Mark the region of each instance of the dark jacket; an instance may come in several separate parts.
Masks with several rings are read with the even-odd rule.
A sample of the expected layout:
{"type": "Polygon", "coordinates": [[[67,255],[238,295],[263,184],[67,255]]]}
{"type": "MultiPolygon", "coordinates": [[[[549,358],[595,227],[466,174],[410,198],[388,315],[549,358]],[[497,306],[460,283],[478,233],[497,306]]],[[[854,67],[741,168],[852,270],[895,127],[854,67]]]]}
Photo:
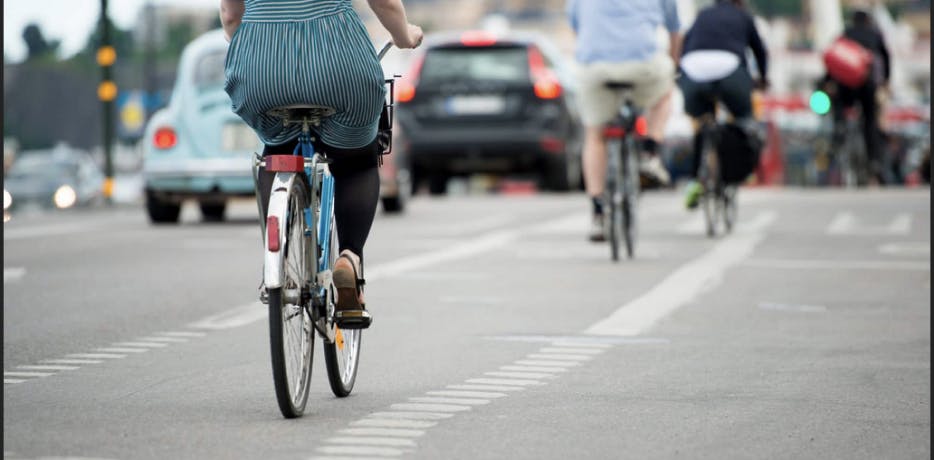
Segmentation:
{"type": "Polygon", "coordinates": [[[696,18],[692,26],[685,36],[683,44],[682,55],[699,50],[721,50],[731,52],[739,57],[744,67],[748,65],[746,58],[746,48],[751,48],[756,59],[760,76],[764,79],[767,75],[768,59],[768,53],[758,33],[751,15],[747,12],[728,1],[719,1],[718,3],[701,11],[696,18]]]}
{"type": "Polygon", "coordinates": [[[882,82],[886,82],[889,80],[891,68],[890,57],[882,34],[877,28],[869,26],[851,26],[846,28],[843,35],[848,38],[860,44],[874,55],[876,64],[875,73],[877,81],[880,77],[882,82]]]}

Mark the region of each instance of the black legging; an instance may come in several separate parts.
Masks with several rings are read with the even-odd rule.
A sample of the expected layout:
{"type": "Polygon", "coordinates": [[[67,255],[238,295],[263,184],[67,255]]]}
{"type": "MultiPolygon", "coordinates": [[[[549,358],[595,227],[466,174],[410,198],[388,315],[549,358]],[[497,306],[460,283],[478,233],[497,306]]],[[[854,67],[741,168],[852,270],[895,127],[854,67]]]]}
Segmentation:
{"type": "MultiPolygon", "coordinates": [[[[320,143],[315,143],[315,150],[325,152],[332,162],[328,165],[335,180],[335,217],[340,251],[349,250],[358,255],[363,261],[363,249],[374,220],[379,198],[378,145],[375,139],[370,145],[356,149],[343,149],[328,147],[320,143]]],[[[269,199],[269,192],[276,173],[260,170],[258,190],[260,194],[262,206],[262,216],[266,215],[269,199]]],[[[264,156],[271,154],[292,154],[297,144],[297,139],[281,145],[266,145],[263,152],[264,156]]]]}

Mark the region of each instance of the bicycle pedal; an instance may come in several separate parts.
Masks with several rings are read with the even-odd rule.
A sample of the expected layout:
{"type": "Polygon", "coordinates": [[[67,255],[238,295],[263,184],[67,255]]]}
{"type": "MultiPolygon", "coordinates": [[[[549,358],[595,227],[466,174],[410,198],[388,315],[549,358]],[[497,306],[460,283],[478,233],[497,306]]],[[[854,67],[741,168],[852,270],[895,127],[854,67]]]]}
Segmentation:
{"type": "Polygon", "coordinates": [[[349,311],[339,311],[335,312],[335,323],[339,328],[351,330],[358,329],[368,329],[372,323],[373,318],[366,310],[351,310],[349,311]]]}

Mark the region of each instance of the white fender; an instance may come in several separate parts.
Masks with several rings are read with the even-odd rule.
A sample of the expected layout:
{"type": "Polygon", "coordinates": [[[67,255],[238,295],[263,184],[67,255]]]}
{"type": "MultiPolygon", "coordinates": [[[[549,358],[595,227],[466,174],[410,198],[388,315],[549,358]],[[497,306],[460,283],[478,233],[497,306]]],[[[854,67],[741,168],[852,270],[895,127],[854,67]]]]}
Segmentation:
{"type": "Polygon", "coordinates": [[[288,172],[278,172],[274,179],[266,219],[266,234],[264,240],[265,251],[264,262],[264,282],[267,289],[280,288],[283,284],[283,257],[287,234],[288,212],[288,200],[289,192],[297,174],[288,172]],[[276,242],[270,240],[270,231],[278,233],[278,249],[274,251],[276,242]],[[276,230],[270,228],[270,218],[275,218],[278,222],[276,230]]]}

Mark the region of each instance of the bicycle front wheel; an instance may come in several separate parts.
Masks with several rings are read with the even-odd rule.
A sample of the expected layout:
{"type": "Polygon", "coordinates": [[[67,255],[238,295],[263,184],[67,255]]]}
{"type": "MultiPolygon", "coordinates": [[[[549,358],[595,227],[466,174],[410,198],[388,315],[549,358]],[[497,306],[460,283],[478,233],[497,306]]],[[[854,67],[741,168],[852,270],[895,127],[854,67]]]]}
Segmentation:
{"type": "Polygon", "coordinates": [[[305,259],[309,242],[305,236],[303,211],[309,204],[303,180],[295,179],[287,196],[287,206],[285,244],[283,248],[282,287],[269,290],[269,318],[272,371],[278,405],[284,417],[294,418],[302,415],[308,398],[312,369],[314,341],[314,329],[311,315],[307,307],[308,298],[305,294],[308,266],[305,259]]]}
{"type": "MultiPolygon", "coordinates": [[[[360,352],[362,329],[341,329],[335,325],[335,338],[332,343],[324,342],[324,354],[329,383],[333,394],[338,397],[347,397],[353,389],[357,372],[360,352]]],[[[332,215],[329,242],[330,247],[328,265],[328,269],[332,269],[336,260],[339,248],[335,231],[334,220],[332,215]]],[[[332,291],[326,298],[328,302],[333,302],[336,297],[332,291]]],[[[328,309],[333,311],[333,307],[328,309]]]]}

